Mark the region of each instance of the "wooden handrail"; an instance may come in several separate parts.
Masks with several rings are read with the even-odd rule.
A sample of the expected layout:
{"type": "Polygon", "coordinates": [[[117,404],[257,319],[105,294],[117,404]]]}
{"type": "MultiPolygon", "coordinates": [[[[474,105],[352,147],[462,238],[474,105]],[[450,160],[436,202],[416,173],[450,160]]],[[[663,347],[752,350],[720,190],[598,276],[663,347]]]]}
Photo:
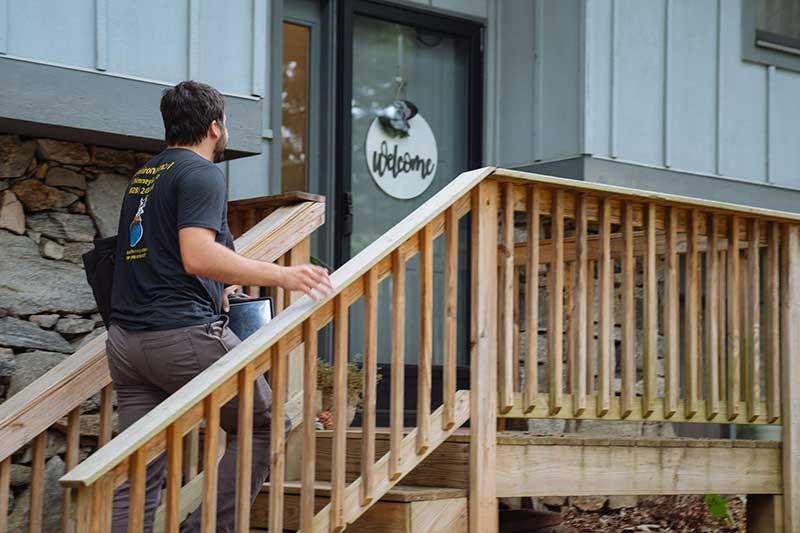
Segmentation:
{"type": "MultiPolygon", "coordinates": [[[[60,480],[78,493],[80,517],[91,507],[104,516],[110,511],[109,491],[135,473],[141,459],[150,460],[166,449],[166,436],[195,426],[201,421],[216,426],[219,406],[247,390],[248,376],[270,370],[277,390],[272,408],[274,436],[281,432],[286,357],[306,345],[314,353],[319,329],[333,323],[334,422],[330,504],[314,516],[314,411],[304,405],[305,442],[301,515],[304,531],[341,531],[470,417],[470,528],[479,531],[497,531],[494,467],[495,425],[497,416],[784,424],[787,428],[786,478],[800,479],[797,396],[784,371],[797,375],[793,350],[800,344],[786,317],[800,307],[798,240],[800,215],[484,167],[461,175],[333,274],[334,293],[319,302],[305,296],[60,480]],[[360,477],[348,485],[345,450],[350,307],[362,298],[366,300],[365,362],[366,398],[374,398],[374,349],[377,330],[375,291],[383,279],[392,278],[392,361],[398,368],[404,364],[406,261],[420,254],[420,331],[416,426],[403,433],[402,367],[392,371],[390,449],[382,458],[374,458],[374,409],[364,409],[360,477]],[[433,242],[445,234],[447,287],[455,284],[457,223],[469,212],[471,219],[470,391],[457,391],[451,368],[444,368],[445,383],[442,408],[430,412],[433,242]],[[538,390],[539,273],[546,272],[546,391],[538,390]],[[523,249],[514,242],[520,213],[527,213],[528,241],[523,249]],[[614,328],[621,323],[621,371],[617,377],[614,328]],[[522,374],[519,359],[520,329],[529,333],[522,374]],[[761,313],[766,319],[768,353],[761,353],[761,313]],[[656,368],[663,352],[664,388],[660,389],[656,368]],[[526,269],[525,303],[521,306],[521,268],[526,269]],[[657,341],[660,330],[672,334],[663,350],[657,341]],[[642,366],[642,388],[636,382],[638,359],[642,366]],[[618,292],[622,296],[619,311],[613,303],[618,292]],[[642,333],[641,349],[636,345],[637,328],[642,333]],[[780,368],[775,350],[782,349],[780,368]]],[[[273,436],[271,455],[270,527],[282,530],[284,441],[273,436]]],[[[209,454],[204,463],[209,474],[204,482],[204,530],[214,529],[215,464],[209,454]]],[[[450,294],[445,303],[446,363],[454,366],[455,299],[450,294]]],[[[237,494],[237,530],[248,530],[244,487],[237,494]]],[[[800,520],[800,506],[790,504],[786,521],[800,520]]],[[[315,370],[311,364],[304,376],[305,388],[313,385],[315,370]]],[[[240,473],[251,459],[240,451],[240,473]]],[[[796,489],[788,484],[789,502],[796,489]]]]}
{"type": "MultiPolygon", "coordinates": [[[[79,427],[80,405],[95,394],[101,394],[99,446],[111,441],[111,380],[105,355],[106,334],[102,334],[39,378],[0,406],[0,465],[7,464],[14,453],[31,441],[43,442],[44,432],[67,416],[67,436],[66,471],[71,470],[78,462],[80,431],[79,427]]],[[[237,250],[245,256],[270,261],[278,259],[299,244],[306,242],[312,232],[324,223],[325,203],[317,198],[301,198],[300,203],[290,204],[290,198],[285,197],[272,213],[236,241],[237,250]]],[[[41,513],[36,508],[41,490],[41,475],[37,470],[33,477],[35,494],[31,504],[31,517],[35,523],[41,513]]],[[[7,489],[7,483],[0,470],[0,493],[7,489]]],[[[66,530],[69,518],[65,512],[62,528],[66,530]]],[[[0,532],[5,530],[4,521],[0,519],[0,532]]],[[[66,501],[71,497],[66,493],[66,501]]]]}

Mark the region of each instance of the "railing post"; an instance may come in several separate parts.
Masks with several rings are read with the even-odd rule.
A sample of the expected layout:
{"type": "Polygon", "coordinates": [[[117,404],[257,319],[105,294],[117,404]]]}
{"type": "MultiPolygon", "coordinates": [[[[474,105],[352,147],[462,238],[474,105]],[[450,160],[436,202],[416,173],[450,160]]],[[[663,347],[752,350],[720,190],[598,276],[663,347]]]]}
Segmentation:
{"type": "Polygon", "coordinates": [[[495,472],[496,456],[497,382],[497,225],[497,183],[492,180],[485,180],[474,189],[472,199],[472,248],[472,284],[470,387],[470,414],[471,418],[469,512],[470,532],[495,533],[498,529],[498,519],[495,472]]]}
{"type": "Polygon", "coordinates": [[[786,224],[784,232],[782,257],[784,296],[782,303],[782,348],[781,352],[782,376],[783,469],[784,531],[796,531],[800,526],[800,384],[800,330],[797,326],[800,321],[800,226],[786,224]]]}

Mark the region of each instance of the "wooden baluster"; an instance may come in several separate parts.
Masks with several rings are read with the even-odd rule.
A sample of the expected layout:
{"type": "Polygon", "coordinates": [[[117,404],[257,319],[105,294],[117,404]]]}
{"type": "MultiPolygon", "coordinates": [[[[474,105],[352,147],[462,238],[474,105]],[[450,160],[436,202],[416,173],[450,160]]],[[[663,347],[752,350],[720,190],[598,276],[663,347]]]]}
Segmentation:
{"type": "Polygon", "coordinates": [[[503,203],[501,211],[502,250],[501,257],[499,284],[499,296],[500,300],[499,313],[500,327],[498,341],[499,345],[498,354],[500,361],[498,378],[499,392],[499,408],[501,413],[506,413],[512,409],[514,400],[513,389],[513,296],[514,282],[513,278],[514,270],[514,204],[513,183],[502,183],[502,193],[503,203]]]}
{"type": "MultiPolygon", "coordinates": [[[[470,412],[469,530],[473,532],[496,533],[498,529],[498,506],[496,473],[497,367],[497,311],[496,307],[497,279],[497,183],[492,180],[485,180],[474,188],[472,193],[471,244],[472,263],[471,268],[471,293],[470,412]]],[[[563,205],[555,210],[563,214],[563,205]]],[[[563,236],[563,219],[561,223],[563,236]]]]}
{"type": "Polygon", "coordinates": [[[611,206],[609,198],[601,198],[599,208],[600,239],[599,282],[600,312],[599,351],[599,365],[597,412],[597,416],[603,416],[608,413],[611,407],[612,383],[614,368],[613,363],[614,355],[612,330],[613,326],[613,304],[612,300],[613,274],[613,265],[611,257],[611,245],[610,241],[611,227],[611,206]]]}
{"type": "MultiPolygon", "coordinates": [[[[749,311],[748,303],[749,293],[747,282],[747,278],[749,270],[749,259],[747,253],[742,253],[740,260],[740,310],[740,344],[741,348],[740,357],[740,401],[744,402],[743,409],[746,417],[749,385],[748,377],[749,367],[749,361],[748,350],[750,347],[750,342],[749,337],[751,332],[750,326],[747,322],[749,311]]],[[[747,223],[743,219],[741,227],[744,231],[745,235],[745,242],[747,239],[747,223]]],[[[742,249],[746,248],[747,243],[742,243],[742,249]]]]}
{"type": "Polygon", "coordinates": [[[698,410],[698,400],[699,384],[698,373],[699,351],[699,328],[700,266],[698,245],[699,223],[699,213],[695,208],[687,212],[687,244],[685,285],[685,308],[684,317],[685,321],[686,357],[686,373],[684,379],[686,395],[685,410],[685,415],[687,419],[694,417],[698,410]]]}
{"type": "Polygon", "coordinates": [[[719,331],[719,351],[718,355],[719,373],[719,394],[721,401],[727,401],[727,381],[728,377],[727,370],[727,288],[728,281],[727,276],[727,252],[723,249],[719,254],[719,274],[720,282],[718,288],[717,296],[719,302],[717,320],[719,331]]]}
{"type": "Polygon", "coordinates": [[[101,389],[101,396],[99,442],[99,446],[101,447],[108,443],[111,439],[113,426],[112,419],[113,409],[112,400],[113,384],[110,383],[101,389]]]}
{"type": "MultiPolygon", "coordinates": [[[[250,363],[239,371],[237,377],[238,401],[238,427],[236,439],[237,445],[237,466],[235,513],[235,525],[237,533],[249,533],[252,469],[253,423],[255,370],[254,363],[250,363]]],[[[282,427],[279,431],[282,439],[283,433],[282,427]]],[[[271,495],[273,490],[269,490],[271,495]]]]}
{"type": "Polygon", "coordinates": [[[741,391],[740,382],[740,292],[739,217],[731,216],[729,220],[729,227],[727,257],[727,286],[728,290],[727,301],[728,358],[727,365],[728,376],[727,385],[728,420],[734,420],[739,416],[740,412],[739,404],[741,391]]]}
{"type": "Polygon", "coordinates": [[[35,437],[32,444],[32,466],[30,492],[29,515],[29,533],[41,532],[43,505],[45,456],[47,433],[44,431],[35,437]]]}
{"type": "Polygon", "coordinates": [[[533,185],[527,185],[527,209],[528,217],[526,267],[526,330],[526,348],[524,365],[525,385],[523,397],[523,408],[525,413],[531,412],[536,406],[538,394],[538,332],[539,310],[539,256],[540,209],[537,188],[533,185]]]}
{"type": "Polygon", "coordinates": [[[575,349],[574,338],[575,334],[574,327],[574,316],[575,312],[574,308],[575,300],[574,294],[576,282],[575,281],[575,261],[568,261],[565,266],[565,326],[566,328],[564,341],[566,354],[566,365],[565,371],[567,382],[567,393],[571,395],[574,393],[574,385],[575,349]]]}
{"type": "Polygon", "coordinates": [[[377,269],[373,267],[364,275],[365,312],[364,367],[362,425],[361,472],[362,480],[362,490],[361,499],[362,505],[368,505],[373,499],[374,487],[376,482],[374,478],[375,448],[375,414],[377,378],[378,306],[378,280],[377,269]]]}
{"type": "Polygon", "coordinates": [[[128,513],[128,532],[133,533],[137,533],[143,531],[144,523],[144,510],[146,482],[146,470],[147,464],[146,447],[142,447],[135,450],[130,457],[128,474],[130,486],[128,513]]]}
{"type": "Polygon", "coordinates": [[[767,252],[765,264],[766,285],[765,292],[765,354],[767,418],[768,423],[774,423],[780,415],[780,291],[779,266],[779,251],[780,225],[775,222],[770,222],[767,228],[767,252]]]}
{"type": "Polygon", "coordinates": [[[10,477],[11,457],[8,457],[0,462],[0,533],[4,533],[7,531],[8,521],[8,506],[10,490],[10,477]]]}
{"type": "Polygon", "coordinates": [[[593,396],[596,392],[595,370],[596,366],[597,346],[595,340],[595,334],[594,330],[595,316],[594,293],[595,289],[596,269],[596,261],[590,260],[588,264],[587,298],[587,321],[586,326],[587,348],[587,373],[586,377],[587,385],[587,393],[593,396]]]}
{"type": "Polygon", "coordinates": [[[720,413],[719,398],[719,331],[717,318],[719,314],[719,302],[718,298],[720,281],[719,274],[718,219],[713,213],[708,215],[707,220],[706,280],[705,307],[705,315],[704,320],[706,345],[705,349],[706,369],[706,417],[710,421],[720,413]]]}
{"type": "Polygon", "coordinates": [[[433,334],[433,244],[432,227],[429,223],[420,231],[420,333],[418,359],[417,410],[417,453],[421,454],[426,452],[430,445],[431,378],[433,334]]]}
{"type": "Polygon", "coordinates": [[[664,344],[665,390],[665,405],[664,412],[665,418],[671,418],[677,411],[680,392],[679,306],[680,308],[679,291],[678,228],[678,212],[676,207],[667,207],[665,215],[665,265],[664,344]]]}
{"type": "Polygon", "coordinates": [[[622,205],[622,225],[623,253],[621,261],[622,281],[622,304],[623,308],[621,353],[622,359],[621,408],[621,417],[626,418],[632,413],[635,394],[634,388],[636,379],[636,354],[635,339],[636,319],[634,290],[635,286],[635,272],[633,207],[630,202],[625,201],[622,205]]]}
{"type": "Polygon", "coordinates": [[[313,531],[312,523],[315,512],[316,448],[316,430],[315,426],[316,416],[317,367],[318,347],[318,334],[314,314],[303,323],[304,358],[303,379],[303,402],[303,438],[301,506],[301,530],[306,531],[313,531]]]}
{"type": "Polygon", "coordinates": [[[392,352],[391,377],[390,436],[390,466],[389,470],[391,479],[396,480],[402,473],[402,445],[404,422],[404,388],[405,344],[405,311],[406,267],[405,262],[399,248],[392,253],[392,352]]]}
{"type": "Polygon", "coordinates": [[[445,213],[445,306],[444,329],[443,380],[443,427],[446,431],[454,426],[454,407],[457,384],[457,330],[458,308],[458,258],[459,250],[458,219],[456,211],[452,206],[445,213]]]}
{"type": "MultiPolygon", "coordinates": [[[[515,266],[514,268],[513,325],[513,376],[513,389],[515,393],[521,391],[520,384],[520,371],[521,369],[520,360],[520,291],[522,266],[515,266]]],[[[516,393],[514,403],[516,404],[516,393]]]]}
{"type": "Polygon", "coordinates": [[[76,489],[75,495],[76,499],[76,511],[75,515],[76,531],[91,531],[91,529],[98,530],[91,527],[97,523],[93,520],[92,513],[92,498],[95,486],[93,485],[88,487],[83,487],[76,489]]]}
{"type": "Polygon", "coordinates": [[[166,437],[167,459],[166,499],[165,530],[169,533],[178,533],[180,526],[180,494],[182,482],[183,440],[183,422],[179,419],[172,423],[167,429],[166,437]]]}
{"type": "Polygon", "coordinates": [[[785,224],[782,237],[781,254],[781,286],[783,290],[781,306],[782,331],[781,340],[781,361],[782,411],[781,415],[783,428],[782,459],[782,470],[784,513],[784,531],[798,531],[800,527],[800,387],[800,362],[797,356],[800,351],[800,331],[797,326],[800,321],[800,227],[795,224],[785,224]]]}
{"type": "MultiPolygon", "coordinates": [[[[252,207],[244,208],[243,214],[245,231],[248,231],[254,227],[258,222],[256,208],[252,207]]],[[[260,296],[260,287],[256,286],[248,286],[246,292],[251,297],[256,297],[260,296]]],[[[276,313],[283,309],[283,298],[275,298],[276,313]]],[[[284,290],[280,289],[281,296],[284,290]]]]}
{"type": "Polygon", "coordinates": [[[760,389],[761,373],[760,326],[761,322],[760,309],[761,302],[760,287],[761,278],[760,273],[760,250],[759,246],[760,236],[760,227],[758,218],[750,219],[748,242],[748,279],[746,284],[748,292],[748,308],[746,312],[749,331],[747,338],[749,345],[747,349],[748,365],[747,415],[750,422],[757,420],[760,415],[760,389]]]}
{"type": "Polygon", "coordinates": [[[575,351],[575,357],[572,382],[573,386],[573,416],[581,416],[585,411],[587,406],[586,387],[587,361],[587,309],[588,305],[587,296],[588,272],[588,241],[587,198],[585,194],[577,194],[575,203],[576,207],[576,279],[574,297],[574,310],[570,320],[575,322],[572,330],[574,337],[573,344],[575,351]]]}
{"type": "Polygon", "coordinates": [[[183,464],[184,476],[187,482],[193,479],[198,475],[199,459],[199,426],[194,426],[185,437],[183,464]]]}
{"type": "MultiPolygon", "coordinates": [[[[281,287],[273,287],[273,297],[275,310],[275,314],[282,312],[284,308],[285,298],[285,290],[281,287]]],[[[279,257],[276,261],[276,263],[284,267],[286,263],[286,255],[279,257]]]]}
{"type": "Polygon", "coordinates": [[[644,391],[642,412],[645,417],[649,417],[655,409],[656,395],[657,327],[657,308],[658,304],[656,270],[656,205],[650,202],[646,207],[645,239],[644,275],[643,340],[643,357],[644,391]]]}
{"type": "Polygon", "coordinates": [[[219,442],[220,406],[219,389],[211,391],[204,401],[204,409],[205,427],[203,453],[203,468],[202,511],[202,533],[214,533],[216,528],[217,492],[218,466],[217,457],[219,442]]]}
{"type": "MultiPolygon", "coordinates": [[[[68,414],[67,421],[65,464],[65,473],[73,469],[78,463],[80,448],[80,407],[76,407],[68,414]]],[[[73,490],[69,488],[65,488],[64,493],[62,515],[62,530],[64,533],[74,531],[74,522],[71,517],[71,503],[73,490]]],[[[5,530],[0,526],[0,532],[5,530]]]]}
{"type": "Polygon", "coordinates": [[[106,533],[111,530],[113,488],[111,476],[107,475],[94,483],[91,498],[90,527],[83,528],[78,526],[77,530],[81,533],[88,531],[92,533],[106,533]]]}
{"type": "Polygon", "coordinates": [[[331,517],[330,522],[332,531],[340,531],[345,527],[344,504],[344,495],[346,479],[346,439],[348,402],[347,393],[348,343],[348,307],[344,296],[340,294],[334,300],[334,365],[333,388],[334,394],[333,417],[334,433],[332,446],[331,469],[331,517]]]}
{"type": "MultiPolygon", "coordinates": [[[[272,349],[272,363],[271,368],[272,390],[270,453],[270,468],[269,515],[270,531],[278,532],[283,531],[284,491],[285,467],[285,407],[287,388],[287,381],[288,353],[286,349],[285,338],[281,338],[272,349]]],[[[345,413],[344,425],[346,423],[346,412],[347,408],[345,403],[344,409],[340,403],[337,408],[345,413]]],[[[344,393],[346,399],[346,383],[344,384],[344,393]]]]}
{"type": "Polygon", "coordinates": [[[551,212],[551,238],[553,254],[553,259],[549,265],[548,280],[549,318],[548,316],[549,391],[550,416],[556,415],[562,408],[563,370],[563,316],[564,274],[564,191],[556,190],[552,193],[551,212]]]}

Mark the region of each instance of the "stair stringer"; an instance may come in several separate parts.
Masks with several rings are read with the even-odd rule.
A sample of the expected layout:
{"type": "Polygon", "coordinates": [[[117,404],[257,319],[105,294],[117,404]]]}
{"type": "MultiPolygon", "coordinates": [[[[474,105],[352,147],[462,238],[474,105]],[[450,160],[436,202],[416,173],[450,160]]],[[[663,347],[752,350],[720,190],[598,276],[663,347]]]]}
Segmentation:
{"type": "MultiPolygon", "coordinates": [[[[460,390],[456,392],[454,406],[454,425],[448,429],[443,429],[443,405],[431,414],[430,446],[423,453],[418,454],[416,449],[417,429],[415,428],[403,438],[401,445],[401,461],[402,475],[393,480],[389,477],[389,463],[390,451],[382,456],[373,467],[373,474],[375,481],[374,493],[370,502],[362,505],[361,496],[362,477],[359,477],[349,484],[345,490],[343,510],[346,524],[350,525],[417,466],[469,419],[470,403],[468,390],[460,390]]],[[[315,515],[313,523],[313,532],[326,533],[330,530],[330,519],[332,508],[330,503],[315,515]]]]}

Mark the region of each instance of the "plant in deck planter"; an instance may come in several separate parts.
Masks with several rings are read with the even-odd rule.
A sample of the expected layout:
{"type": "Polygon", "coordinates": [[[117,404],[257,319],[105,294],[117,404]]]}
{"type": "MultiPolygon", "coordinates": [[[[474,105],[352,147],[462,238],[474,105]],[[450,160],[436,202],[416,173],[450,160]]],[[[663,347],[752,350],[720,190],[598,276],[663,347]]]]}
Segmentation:
{"type": "MultiPolygon", "coordinates": [[[[325,429],[331,429],[333,425],[334,369],[332,365],[321,358],[318,362],[317,375],[317,389],[321,397],[321,410],[317,416],[325,429]]],[[[361,354],[355,354],[347,368],[347,400],[348,404],[347,415],[347,427],[351,425],[357,411],[363,407],[364,374],[361,354]]],[[[382,377],[379,372],[376,377],[376,383],[380,381],[382,377]]]]}

